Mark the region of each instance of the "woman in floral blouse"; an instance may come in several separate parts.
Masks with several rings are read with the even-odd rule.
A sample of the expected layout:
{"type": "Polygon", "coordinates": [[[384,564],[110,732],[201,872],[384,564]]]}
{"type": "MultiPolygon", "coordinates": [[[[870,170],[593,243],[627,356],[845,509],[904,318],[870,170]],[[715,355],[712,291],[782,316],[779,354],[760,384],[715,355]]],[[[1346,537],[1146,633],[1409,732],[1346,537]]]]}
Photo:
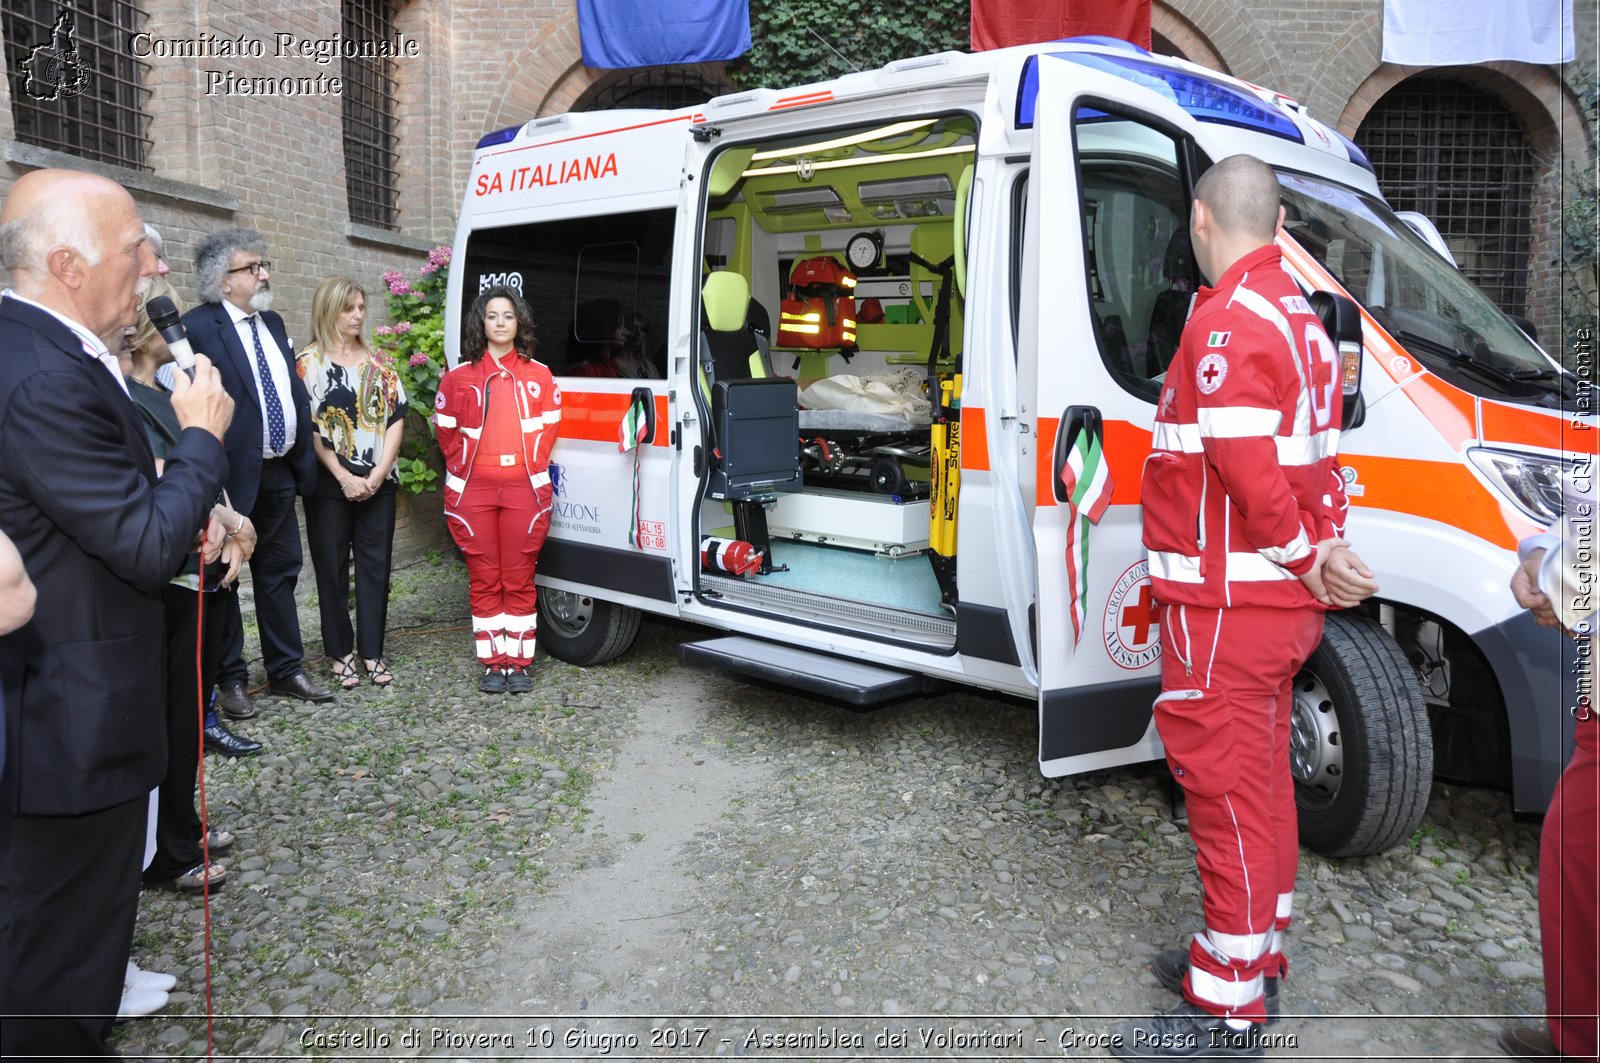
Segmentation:
{"type": "Polygon", "coordinates": [[[348,689],[362,682],[353,657],[358,652],[373,684],[385,687],[394,679],[383,658],[398,480],[395,469],[407,408],[406,396],[396,370],[378,361],[363,332],[368,295],[353,279],[335,276],[320,284],[312,301],[312,342],[301,351],[296,367],[310,394],[319,468],[316,489],[304,499],[307,537],[317,581],[324,649],[339,685],[348,689]],[[354,552],[357,620],[354,637],[348,609],[348,568],[354,552]]]}

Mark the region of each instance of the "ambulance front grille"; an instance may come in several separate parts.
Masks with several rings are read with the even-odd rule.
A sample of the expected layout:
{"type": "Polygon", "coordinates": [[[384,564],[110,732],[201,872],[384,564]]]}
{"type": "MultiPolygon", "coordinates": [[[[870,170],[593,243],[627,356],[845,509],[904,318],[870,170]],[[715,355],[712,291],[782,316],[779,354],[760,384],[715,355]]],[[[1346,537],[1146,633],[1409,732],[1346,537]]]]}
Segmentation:
{"type": "Polygon", "coordinates": [[[874,603],[836,597],[811,591],[801,591],[702,573],[701,590],[714,599],[781,614],[785,617],[843,626],[872,633],[929,642],[948,647],[955,644],[956,628],[954,618],[925,614],[874,603]]]}

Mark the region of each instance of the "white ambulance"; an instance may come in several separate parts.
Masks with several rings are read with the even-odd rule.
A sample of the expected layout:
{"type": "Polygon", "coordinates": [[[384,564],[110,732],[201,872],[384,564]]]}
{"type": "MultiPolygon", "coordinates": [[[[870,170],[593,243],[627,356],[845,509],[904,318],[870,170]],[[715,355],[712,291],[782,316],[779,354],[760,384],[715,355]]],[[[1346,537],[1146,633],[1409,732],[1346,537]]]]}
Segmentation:
{"type": "Polygon", "coordinates": [[[1038,701],[1040,771],[1052,777],[1160,757],[1150,706],[1158,687],[1158,632],[1140,534],[1139,485],[1159,383],[1199,278],[1185,236],[1194,180],[1213,160],[1248,151],[1279,170],[1287,212],[1284,260],[1305,289],[1353,298],[1365,333],[1327,373],[1350,387],[1340,459],[1353,507],[1347,533],[1381,579],[1382,595],[1359,610],[1330,616],[1324,642],[1295,687],[1293,760],[1307,845],[1331,855],[1382,851],[1415,831],[1435,776],[1504,787],[1520,810],[1542,810],[1568,750],[1576,702],[1572,645],[1519,612],[1506,588],[1517,541],[1554,521],[1561,474],[1587,471],[1597,427],[1588,392],[1386,206],[1362,151],[1284,97],[1200,67],[1099,37],[984,53],[934,55],[791,90],[746,91],[683,110],[568,113],[485,136],[474,155],[453,251],[446,346],[455,357],[462,314],[485,285],[509,283],[527,297],[564,395],[553,528],[539,565],[541,646],[562,661],[596,665],[628,650],[643,612],[687,620],[727,634],[685,646],[683,655],[863,706],[957,682],[1038,701]],[[1068,501],[1060,475],[1074,453],[1094,462],[1096,447],[1110,474],[1110,504],[1096,525],[1068,501]],[[581,375],[633,363],[650,379],[581,375]],[[820,262],[832,289],[802,285],[820,262]]]}

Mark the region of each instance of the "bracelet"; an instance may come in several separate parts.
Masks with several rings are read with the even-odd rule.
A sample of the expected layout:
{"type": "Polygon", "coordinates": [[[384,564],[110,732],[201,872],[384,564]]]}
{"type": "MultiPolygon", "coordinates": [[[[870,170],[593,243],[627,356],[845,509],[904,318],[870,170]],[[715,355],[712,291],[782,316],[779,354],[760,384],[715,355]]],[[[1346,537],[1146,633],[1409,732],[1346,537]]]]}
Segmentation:
{"type": "Polygon", "coordinates": [[[231,539],[238,535],[243,530],[246,519],[243,514],[238,514],[239,518],[238,524],[234,528],[229,530],[224,523],[225,535],[225,539],[231,539]]]}

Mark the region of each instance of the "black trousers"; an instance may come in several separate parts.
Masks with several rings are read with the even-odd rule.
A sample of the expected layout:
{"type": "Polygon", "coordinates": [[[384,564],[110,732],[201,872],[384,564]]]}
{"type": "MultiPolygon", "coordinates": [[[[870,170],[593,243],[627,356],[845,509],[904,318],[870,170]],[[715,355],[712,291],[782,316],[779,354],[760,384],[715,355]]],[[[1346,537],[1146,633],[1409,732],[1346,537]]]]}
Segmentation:
{"type": "Polygon", "coordinates": [[[0,808],[0,1014],[49,1017],[0,1019],[0,1054],[8,1058],[32,1055],[72,1058],[117,1057],[109,1040],[119,1003],[134,931],[149,799],[147,795],[105,810],[80,816],[24,816],[0,808]]]}
{"type": "MultiPolygon", "coordinates": [[[[254,602],[265,669],[268,679],[287,679],[302,670],[303,648],[295,596],[296,585],[303,563],[295,505],[296,493],[292,472],[284,459],[263,462],[261,480],[254,508],[248,515],[257,531],[258,543],[250,562],[254,602]]],[[[244,639],[237,594],[232,594],[221,622],[222,644],[218,680],[249,680],[243,655],[244,639]]]]}
{"type": "Polygon", "coordinates": [[[159,786],[156,822],[156,854],[146,874],[153,880],[172,879],[200,863],[202,823],[196,804],[196,776],[202,753],[200,737],[206,704],[196,699],[203,690],[208,698],[215,677],[219,643],[218,620],[225,606],[218,592],[199,593],[169,584],[163,591],[167,645],[167,680],[166,717],[168,737],[167,772],[159,786]],[[199,671],[197,683],[197,635],[204,640],[199,649],[199,671]],[[203,618],[196,610],[204,608],[203,618]]]}
{"type": "Polygon", "coordinates": [[[307,538],[317,583],[324,653],[332,660],[356,652],[364,660],[382,659],[389,596],[397,485],[387,480],[375,495],[358,503],[314,493],[304,499],[307,538]],[[352,644],[352,626],[348,611],[349,565],[353,554],[355,571],[356,625],[352,644]]]}

